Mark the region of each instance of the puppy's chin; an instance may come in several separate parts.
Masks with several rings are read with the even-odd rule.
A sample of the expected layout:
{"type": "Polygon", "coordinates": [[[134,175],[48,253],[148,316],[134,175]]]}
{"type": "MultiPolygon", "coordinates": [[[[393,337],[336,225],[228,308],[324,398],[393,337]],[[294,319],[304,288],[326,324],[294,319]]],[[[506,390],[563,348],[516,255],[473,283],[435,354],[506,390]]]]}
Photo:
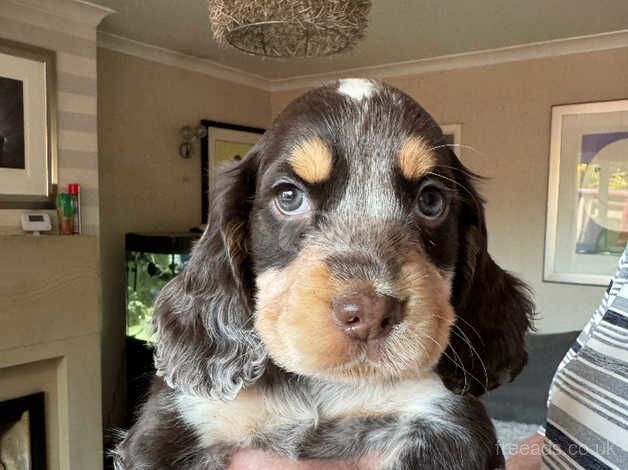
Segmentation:
{"type": "Polygon", "coordinates": [[[324,254],[312,249],[306,249],[292,262],[283,269],[272,268],[256,276],[257,290],[255,325],[272,359],[280,366],[291,372],[333,381],[387,381],[417,377],[434,367],[447,345],[454,314],[449,302],[450,284],[431,263],[414,251],[408,255],[392,287],[395,295],[404,300],[403,320],[392,328],[387,336],[367,342],[352,340],[332,320],[331,304],[333,297],[351,287],[347,282],[335,279],[324,262],[324,254]]]}

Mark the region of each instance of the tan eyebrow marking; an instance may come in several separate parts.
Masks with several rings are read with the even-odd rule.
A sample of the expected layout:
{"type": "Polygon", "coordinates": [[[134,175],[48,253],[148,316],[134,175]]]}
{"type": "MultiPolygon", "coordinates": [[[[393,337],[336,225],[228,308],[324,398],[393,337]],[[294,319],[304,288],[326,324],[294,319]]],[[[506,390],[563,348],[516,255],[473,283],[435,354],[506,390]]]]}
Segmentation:
{"type": "Polygon", "coordinates": [[[318,137],[310,137],[296,145],[292,151],[292,154],[288,161],[295,173],[306,182],[311,183],[319,183],[328,179],[331,173],[332,167],[332,155],[330,149],[323,140],[318,137]]]}
{"type": "Polygon", "coordinates": [[[432,152],[431,147],[428,143],[420,137],[416,136],[407,137],[402,145],[398,154],[398,159],[401,171],[404,177],[409,180],[417,180],[434,168],[437,164],[436,155],[432,152]]]}

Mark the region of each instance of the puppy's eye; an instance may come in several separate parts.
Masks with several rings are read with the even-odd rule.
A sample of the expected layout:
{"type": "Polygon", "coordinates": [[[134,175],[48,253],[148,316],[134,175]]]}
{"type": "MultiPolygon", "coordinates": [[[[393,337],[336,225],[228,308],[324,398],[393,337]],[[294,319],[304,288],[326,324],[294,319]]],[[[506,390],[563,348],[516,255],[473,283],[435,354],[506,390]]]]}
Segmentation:
{"type": "Polygon", "coordinates": [[[285,184],[278,187],[275,199],[276,205],[280,212],[289,216],[300,215],[306,213],[310,210],[310,204],[308,199],[304,192],[295,186],[289,184],[285,184]]]}
{"type": "Polygon", "coordinates": [[[447,203],[446,198],[442,190],[438,187],[432,184],[427,183],[422,186],[420,190],[417,202],[417,206],[418,210],[422,216],[430,220],[434,220],[437,219],[443,215],[447,207],[447,203]]]}

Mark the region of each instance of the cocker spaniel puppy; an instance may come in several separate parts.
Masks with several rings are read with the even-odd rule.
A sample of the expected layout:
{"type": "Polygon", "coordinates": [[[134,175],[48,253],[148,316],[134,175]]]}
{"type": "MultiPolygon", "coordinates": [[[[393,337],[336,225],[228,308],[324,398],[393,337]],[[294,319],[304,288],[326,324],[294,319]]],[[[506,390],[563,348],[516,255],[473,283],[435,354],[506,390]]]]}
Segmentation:
{"type": "Polygon", "coordinates": [[[284,110],[247,156],[221,175],[216,188],[208,227],[185,270],[162,290],[155,310],[157,378],[138,420],[117,448],[117,469],[224,469],[238,448],[261,448],[295,458],[354,458],[378,453],[385,469],[502,469],[503,461],[492,424],[475,396],[517,375],[525,363],[524,336],[534,308],[522,283],[498,267],[488,255],[482,200],[474,188],[473,179],[443,139],[442,131],[428,113],[409,96],[390,86],[366,80],[345,80],[305,93],[284,110]]]}

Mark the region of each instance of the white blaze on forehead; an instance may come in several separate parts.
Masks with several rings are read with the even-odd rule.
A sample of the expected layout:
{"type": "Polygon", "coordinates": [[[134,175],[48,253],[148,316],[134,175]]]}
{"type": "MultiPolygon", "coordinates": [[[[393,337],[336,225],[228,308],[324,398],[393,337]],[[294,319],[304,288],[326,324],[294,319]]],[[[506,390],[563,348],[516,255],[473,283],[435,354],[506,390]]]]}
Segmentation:
{"type": "Polygon", "coordinates": [[[358,101],[360,101],[365,98],[369,98],[376,90],[377,87],[375,83],[370,80],[364,79],[343,79],[339,81],[338,93],[346,96],[358,101]]]}

